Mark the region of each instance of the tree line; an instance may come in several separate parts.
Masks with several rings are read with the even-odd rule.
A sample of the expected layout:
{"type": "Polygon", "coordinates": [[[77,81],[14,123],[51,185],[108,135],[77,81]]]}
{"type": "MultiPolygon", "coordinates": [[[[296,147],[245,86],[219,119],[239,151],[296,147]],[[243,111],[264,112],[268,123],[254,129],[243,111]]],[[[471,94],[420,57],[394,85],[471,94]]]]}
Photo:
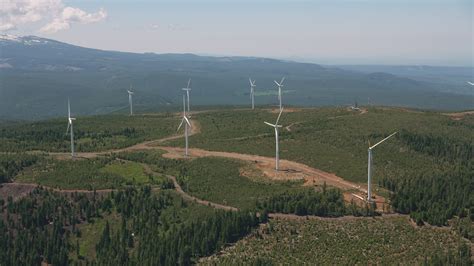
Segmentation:
{"type": "Polygon", "coordinates": [[[8,182],[9,181],[18,174],[21,170],[34,164],[39,160],[39,157],[35,155],[23,154],[0,154],[0,183],[8,182]]]}
{"type": "Polygon", "coordinates": [[[325,183],[320,192],[312,189],[287,191],[278,195],[272,196],[268,199],[257,202],[257,209],[263,210],[266,213],[283,213],[301,215],[312,215],[324,217],[338,217],[346,215],[363,216],[372,216],[376,215],[374,204],[366,204],[364,208],[359,207],[353,201],[350,205],[346,206],[341,190],[334,188],[327,188],[325,183]]]}

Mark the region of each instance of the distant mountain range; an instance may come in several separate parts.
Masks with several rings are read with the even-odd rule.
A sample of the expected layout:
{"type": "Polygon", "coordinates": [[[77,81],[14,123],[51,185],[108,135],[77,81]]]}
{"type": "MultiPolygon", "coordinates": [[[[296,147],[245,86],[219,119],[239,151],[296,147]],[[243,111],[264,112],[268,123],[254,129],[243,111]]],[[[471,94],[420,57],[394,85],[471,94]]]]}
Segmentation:
{"type": "MultiPolygon", "coordinates": [[[[458,83],[407,77],[403,73],[395,75],[383,67],[356,69],[349,66],[330,67],[313,64],[254,57],[216,57],[181,54],[130,53],[86,48],[34,36],[24,36],[0,35],[0,119],[39,119],[65,115],[67,98],[71,98],[72,109],[75,115],[103,114],[113,112],[125,112],[128,101],[126,90],[132,85],[135,91],[135,108],[137,112],[175,109],[179,107],[182,93],[181,88],[185,86],[188,79],[192,78],[191,105],[247,105],[249,101],[249,77],[257,80],[256,95],[256,104],[276,104],[276,88],[273,82],[286,75],[283,99],[284,104],[303,106],[349,105],[357,101],[361,104],[366,104],[369,97],[372,104],[448,110],[474,109],[472,89],[462,81],[458,83]]],[[[465,68],[459,78],[464,78],[465,68]]],[[[460,71],[453,68],[445,71],[460,71]]]]}

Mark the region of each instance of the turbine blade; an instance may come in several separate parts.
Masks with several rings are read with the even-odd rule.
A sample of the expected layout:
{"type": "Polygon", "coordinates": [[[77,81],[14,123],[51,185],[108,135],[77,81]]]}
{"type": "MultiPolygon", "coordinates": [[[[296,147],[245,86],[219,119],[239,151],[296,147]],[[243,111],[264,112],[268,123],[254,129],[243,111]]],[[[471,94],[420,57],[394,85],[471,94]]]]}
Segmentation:
{"type": "Polygon", "coordinates": [[[276,81],[274,79],[274,83],[278,86],[280,87],[280,84],[276,81]]]}
{"type": "Polygon", "coordinates": [[[270,126],[275,127],[276,127],[276,126],[270,123],[265,121],[264,123],[270,126]]]}
{"type": "Polygon", "coordinates": [[[281,85],[282,85],[285,79],[285,76],[281,79],[280,84],[281,85]]]}
{"type": "Polygon", "coordinates": [[[181,121],[181,122],[178,127],[177,130],[178,132],[179,130],[183,124],[184,120],[184,117],[181,121]]]}
{"type": "Polygon", "coordinates": [[[369,148],[371,149],[375,148],[375,147],[385,141],[390,138],[394,135],[398,133],[399,132],[395,132],[393,133],[387,137],[377,143],[371,147],[369,148]]]}
{"type": "Polygon", "coordinates": [[[278,125],[278,123],[284,108],[282,107],[279,114],[277,119],[275,125],[278,125]]]}
{"type": "Polygon", "coordinates": [[[190,86],[191,79],[188,80],[187,88],[188,88],[189,90],[190,86]]]}
{"type": "Polygon", "coordinates": [[[68,97],[68,117],[69,119],[71,115],[70,108],[70,101],[68,97]]]}
{"type": "Polygon", "coordinates": [[[68,124],[67,129],[65,134],[67,135],[69,131],[70,126],[70,122],[68,122],[68,124]]]}
{"type": "Polygon", "coordinates": [[[191,127],[191,123],[190,122],[186,116],[183,117],[187,124],[191,127]]]}

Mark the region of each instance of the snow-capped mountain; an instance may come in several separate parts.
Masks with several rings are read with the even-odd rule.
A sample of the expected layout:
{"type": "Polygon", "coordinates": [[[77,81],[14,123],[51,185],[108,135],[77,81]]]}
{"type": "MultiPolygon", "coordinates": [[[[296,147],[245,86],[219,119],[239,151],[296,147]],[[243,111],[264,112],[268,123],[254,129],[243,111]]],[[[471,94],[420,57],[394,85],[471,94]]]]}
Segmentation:
{"type": "Polygon", "coordinates": [[[33,45],[48,44],[51,40],[35,36],[20,36],[8,34],[0,34],[0,44],[5,45],[12,42],[17,44],[20,43],[24,45],[33,45]]]}

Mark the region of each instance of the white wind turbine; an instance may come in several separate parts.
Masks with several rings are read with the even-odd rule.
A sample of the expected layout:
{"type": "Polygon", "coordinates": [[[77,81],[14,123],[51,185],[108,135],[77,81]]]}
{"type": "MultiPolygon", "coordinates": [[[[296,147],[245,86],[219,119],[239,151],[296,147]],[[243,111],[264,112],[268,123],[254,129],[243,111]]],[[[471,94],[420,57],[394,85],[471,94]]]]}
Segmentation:
{"type": "Polygon", "coordinates": [[[275,83],[278,87],[278,93],[279,105],[281,111],[282,109],[282,103],[281,88],[283,87],[283,83],[285,79],[285,78],[284,76],[278,84],[278,82],[274,80],[275,83]]]}
{"type": "Polygon", "coordinates": [[[368,179],[367,198],[368,202],[372,201],[371,200],[371,188],[372,170],[372,149],[376,147],[378,145],[395,135],[398,132],[395,132],[390,135],[372,146],[370,146],[370,142],[369,140],[368,157],[368,179]]]}
{"type": "Polygon", "coordinates": [[[74,140],[73,125],[73,121],[77,119],[71,117],[70,104],[69,98],[68,100],[68,124],[67,128],[66,135],[68,134],[70,128],[70,133],[71,151],[71,156],[74,157],[74,140]]]}
{"type": "Polygon", "coordinates": [[[256,85],[255,84],[255,79],[253,82],[249,77],[250,87],[250,97],[251,97],[252,111],[254,108],[254,89],[256,85]]]}
{"type": "Polygon", "coordinates": [[[473,86],[474,86],[474,83],[469,81],[467,81],[467,83],[473,86]]]}
{"type": "Polygon", "coordinates": [[[130,114],[131,117],[133,114],[133,104],[132,97],[134,94],[134,92],[132,90],[132,86],[130,86],[130,90],[127,90],[129,98],[130,114]]]}
{"type": "Polygon", "coordinates": [[[283,109],[280,109],[280,112],[277,119],[275,124],[267,123],[269,122],[263,122],[266,124],[274,128],[275,132],[276,148],[275,164],[275,168],[278,172],[279,168],[279,145],[278,134],[279,128],[283,127],[280,125],[278,125],[279,120],[281,116],[283,109]]]}
{"type": "Polygon", "coordinates": [[[178,132],[184,122],[185,130],[185,156],[188,156],[188,133],[190,126],[191,128],[191,122],[190,124],[189,120],[186,115],[186,102],[184,94],[183,97],[183,117],[177,130],[178,132]]]}
{"type": "Polygon", "coordinates": [[[191,90],[190,86],[191,78],[190,80],[189,78],[188,83],[186,88],[182,88],[183,91],[186,91],[187,99],[187,104],[188,114],[190,111],[190,94],[189,94],[191,90]]]}

